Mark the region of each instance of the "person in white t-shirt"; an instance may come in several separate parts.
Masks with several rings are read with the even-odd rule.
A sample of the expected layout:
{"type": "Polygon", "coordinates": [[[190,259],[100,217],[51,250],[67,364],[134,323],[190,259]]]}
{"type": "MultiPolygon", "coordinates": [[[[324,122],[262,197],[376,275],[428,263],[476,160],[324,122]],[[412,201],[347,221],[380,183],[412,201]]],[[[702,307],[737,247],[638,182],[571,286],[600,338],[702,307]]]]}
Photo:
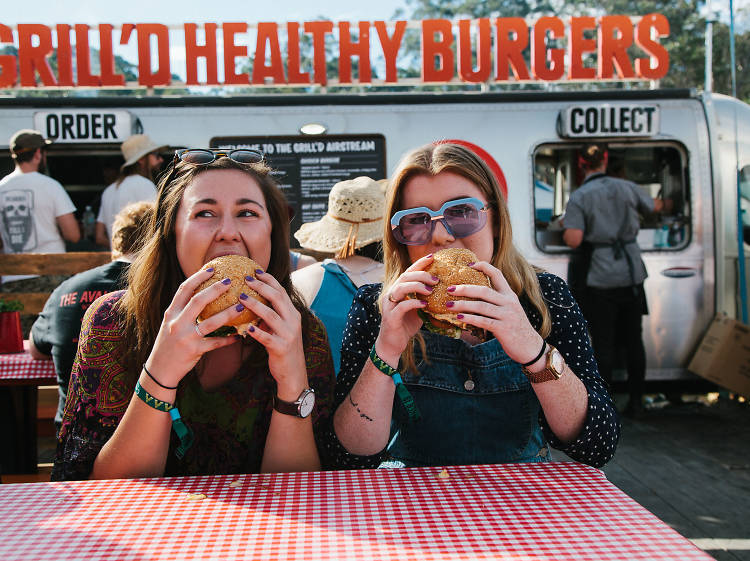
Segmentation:
{"type": "MultiPolygon", "coordinates": [[[[15,170],[0,180],[0,234],[3,253],[65,253],[65,240],[74,243],[80,240],[80,229],[74,214],[76,208],[61,184],[43,173],[46,169],[46,146],[51,143],[38,131],[23,129],[14,134],[10,141],[10,151],[15,163],[15,170]]],[[[31,276],[3,276],[3,283],[31,278],[31,276]]]]}
{"type": "Polygon", "coordinates": [[[159,152],[166,145],[158,145],[145,134],[139,134],[132,136],[122,143],[121,149],[125,162],[116,181],[110,185],[103,191],[95,231],[95,240],[98,245],[109,247],[114,219],[118,212],[131,203],[141,201],[156,201],[156,187],[153,181],[160,170],[163,160],[159,152]]]}

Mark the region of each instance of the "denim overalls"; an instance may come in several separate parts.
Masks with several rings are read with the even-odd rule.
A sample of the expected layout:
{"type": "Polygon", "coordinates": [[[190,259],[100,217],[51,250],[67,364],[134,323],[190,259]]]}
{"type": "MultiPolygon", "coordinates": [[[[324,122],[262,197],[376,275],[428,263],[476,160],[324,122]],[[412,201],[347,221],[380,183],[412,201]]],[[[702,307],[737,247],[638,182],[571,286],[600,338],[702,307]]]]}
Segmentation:
{"type": "Polygon", "coordinates": [[[407,412],[396,399],[391,431],[395,436],[389,449],[390,456],[408,466],[447,465],[549,461],[548,447],[538,421],[540,404],[519,364],[510,359],[496,338],[473,347],[461,340],[422,331],[430,363],[423,361],[418,345],[415,345],[415,357],[419,375],[402,372],[402,377],[421,413],[421,420],[409,422],[407,412]]]}

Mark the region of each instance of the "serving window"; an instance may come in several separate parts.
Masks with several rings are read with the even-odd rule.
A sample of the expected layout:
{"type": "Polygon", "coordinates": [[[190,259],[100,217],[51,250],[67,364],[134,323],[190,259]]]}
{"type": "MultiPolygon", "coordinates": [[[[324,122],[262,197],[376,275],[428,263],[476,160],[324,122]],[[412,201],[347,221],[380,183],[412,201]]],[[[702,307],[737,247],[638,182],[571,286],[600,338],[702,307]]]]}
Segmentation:
{"type": "MultiPolygon", "coordinates": [[[[666,251],[683,249],[689,242],[691,233],[690,208],[690,192],[687,154],[684,148],[676,143],[642,142],[616,143],[608,142],[609,156],[608,175],[620,177],[636,183],[650,198],[664,200],[664,210],[659,213],[648,213],[641,216],[641,229],[637,239],[642,251],[666,251]]],[[[565,209],[570,196],[583,182],[583,175],[577,165],[578,153],[583,144],[561,143],[540,145],[533,154],[535,233],[536,243],[543,252],[556,253],[569,251],[562,238],[565,209]]]]}

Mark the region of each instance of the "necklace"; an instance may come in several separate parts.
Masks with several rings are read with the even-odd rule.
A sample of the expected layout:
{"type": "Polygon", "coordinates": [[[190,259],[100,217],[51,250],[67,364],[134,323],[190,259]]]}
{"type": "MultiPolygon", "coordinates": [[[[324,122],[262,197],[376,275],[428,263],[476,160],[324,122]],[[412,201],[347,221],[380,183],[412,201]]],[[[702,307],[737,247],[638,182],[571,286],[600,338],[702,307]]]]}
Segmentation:
{"type": "Polygon", "coordinates": [[[361,279],[365,284],[371,281],[365,275],[370,272],[384,265],[376,261],[368,266],[358,271],[355,271],[339,262],[337,263],[344,273],[351,278],[353,274],[361,279]]]}

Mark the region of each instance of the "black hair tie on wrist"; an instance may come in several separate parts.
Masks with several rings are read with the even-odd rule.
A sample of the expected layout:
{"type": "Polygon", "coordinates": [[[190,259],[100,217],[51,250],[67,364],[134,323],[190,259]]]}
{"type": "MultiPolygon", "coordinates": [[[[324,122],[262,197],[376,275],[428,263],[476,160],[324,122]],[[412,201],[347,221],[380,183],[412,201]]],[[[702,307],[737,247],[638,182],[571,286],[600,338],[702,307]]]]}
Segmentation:
{"type": "MultiPolygon", "coordinates": [[[[539,360],[543,355],[546,349],[547,345],[546,341],[544,340],[543,339],[543,344],[541,349],[537,356],[530,361],[526,363],[520,364],[524,368],[530,366],[539,360]]],[[[145,369],[145,364],[144,367],[145,369]]]]}
{"type": "Polygon", "coordinates": [[[151,380],[152,380],[159,386],[165,389],[172,390],[174,390],[178,388],[178,386],[171,387],[165,385],[160,382],[151,374],[147,368],[145,362],[143,365],[143,369],[151,380]]]}

